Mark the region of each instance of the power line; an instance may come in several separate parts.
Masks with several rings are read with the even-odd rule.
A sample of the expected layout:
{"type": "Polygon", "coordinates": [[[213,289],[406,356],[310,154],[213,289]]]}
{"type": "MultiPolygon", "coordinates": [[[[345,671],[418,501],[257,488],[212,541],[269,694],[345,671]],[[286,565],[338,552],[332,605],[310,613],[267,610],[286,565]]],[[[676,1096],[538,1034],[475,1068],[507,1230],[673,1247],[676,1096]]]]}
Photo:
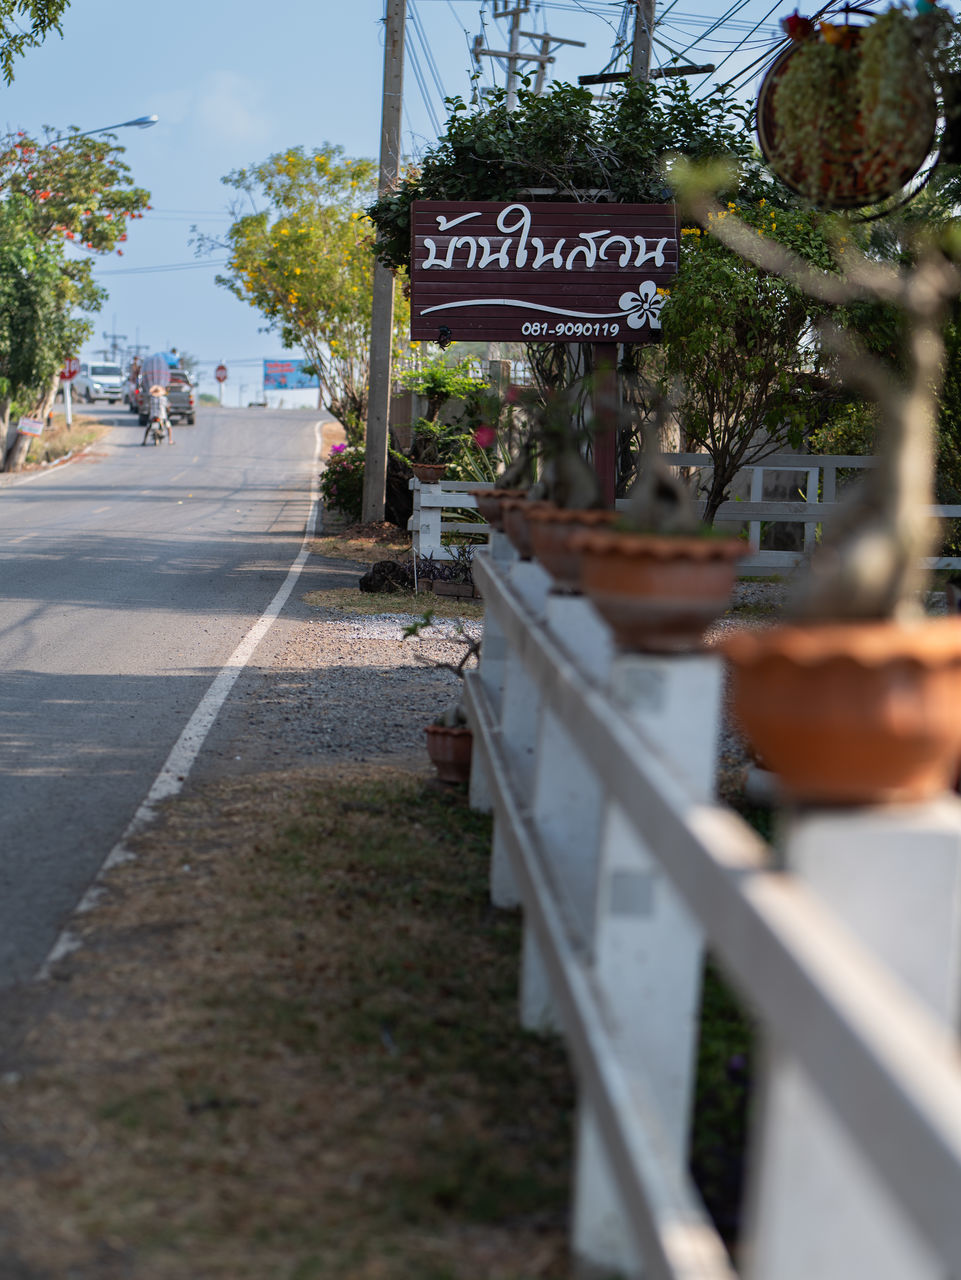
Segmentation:
{"type": "Polygon", "coordinates": [[[112,269],[100,271],[97,275],[144,274],[229,266],[228,260],[217,261],[212,260],[165,264],[143,267],[129,267],[112,269]]]}

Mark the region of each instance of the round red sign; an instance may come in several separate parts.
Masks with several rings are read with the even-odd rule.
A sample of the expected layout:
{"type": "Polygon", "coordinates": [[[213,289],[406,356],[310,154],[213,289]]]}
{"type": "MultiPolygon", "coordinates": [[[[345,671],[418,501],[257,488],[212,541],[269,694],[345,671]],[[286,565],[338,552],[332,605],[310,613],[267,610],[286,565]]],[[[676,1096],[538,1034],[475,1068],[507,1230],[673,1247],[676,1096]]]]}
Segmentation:
{"type": "Polygon", "coordinates": [[[216,380],[221,383],[226,381],[228,374],[227,367],[223,364],[216,366],[215,375],[216,380]]]}
{"type": "Polygon", "coordinates": [[[80,365],[79,359],[72,357],[66,360],[63,367],[60,372],[60,379],[63,381],[69,381],[73,379],[79,371],[80,365]]]}

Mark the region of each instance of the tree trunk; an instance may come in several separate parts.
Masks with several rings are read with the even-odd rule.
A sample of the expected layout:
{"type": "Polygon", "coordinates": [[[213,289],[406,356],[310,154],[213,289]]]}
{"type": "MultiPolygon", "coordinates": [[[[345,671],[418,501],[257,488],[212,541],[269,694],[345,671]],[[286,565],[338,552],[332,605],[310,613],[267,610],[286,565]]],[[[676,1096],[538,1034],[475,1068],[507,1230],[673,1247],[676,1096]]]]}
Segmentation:
{"type": "Polygon", "coordinates": [[[30,416],[45,422],[52,411],[59,384],[59,371],[51,377],[47,386],[38,396],[32,407],[30,416]]]}
{"type": "Polygon", "coordinates": [[[17,472],[21,470],[25,462],[31,440],[30,436],[18,434],[7,452],[4,462],[3,471],[8,472],[17,472]]]}

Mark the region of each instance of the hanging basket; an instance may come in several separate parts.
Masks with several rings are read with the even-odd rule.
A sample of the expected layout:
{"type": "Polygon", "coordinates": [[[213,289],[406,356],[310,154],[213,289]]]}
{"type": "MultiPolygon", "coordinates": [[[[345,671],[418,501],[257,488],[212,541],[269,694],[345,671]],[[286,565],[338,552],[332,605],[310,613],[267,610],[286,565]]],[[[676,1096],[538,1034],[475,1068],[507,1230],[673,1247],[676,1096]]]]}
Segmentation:
{"type": "Polygon", "coordinates": [[[866,27],[848,27],[843,46],[827,44],[821,35],[790,45],[772,64],[762,80],[757,102],[757,135],[764,159],[787,186],[823,209],[853,209],[875,204],[901,191],[921,169],[933,146],[937,117],[936,96],[919,50],[912,45],[893,71],[887,71],[882,96],[897,108],[885,112],[884,127],[879,130],[863,95],[862,63],[866,27]],[[797,86],[798,59],[806,59],[810,85],[809,102],[796,99],[791,108],[796,121],[803,108],[804,119],[792,127],[785,125],[792,78],[797,86]]]}

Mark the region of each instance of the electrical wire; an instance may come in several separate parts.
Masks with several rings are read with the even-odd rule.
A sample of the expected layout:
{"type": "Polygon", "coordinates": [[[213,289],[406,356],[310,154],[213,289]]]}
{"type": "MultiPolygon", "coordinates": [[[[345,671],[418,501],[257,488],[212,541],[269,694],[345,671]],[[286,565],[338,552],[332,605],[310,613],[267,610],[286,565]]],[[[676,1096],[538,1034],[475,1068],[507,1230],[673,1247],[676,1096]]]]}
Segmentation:
{"type": "Polygon", "coordinates": [[[203,269],[211,267],[223,267],[229,265],[228,260],[207,260],[183,263],[165,264],[143,267],[128,267],[102,270],[98,272],[98,276],[125,274],[141,274],[162,273],[175,271],[203,269]]]}

